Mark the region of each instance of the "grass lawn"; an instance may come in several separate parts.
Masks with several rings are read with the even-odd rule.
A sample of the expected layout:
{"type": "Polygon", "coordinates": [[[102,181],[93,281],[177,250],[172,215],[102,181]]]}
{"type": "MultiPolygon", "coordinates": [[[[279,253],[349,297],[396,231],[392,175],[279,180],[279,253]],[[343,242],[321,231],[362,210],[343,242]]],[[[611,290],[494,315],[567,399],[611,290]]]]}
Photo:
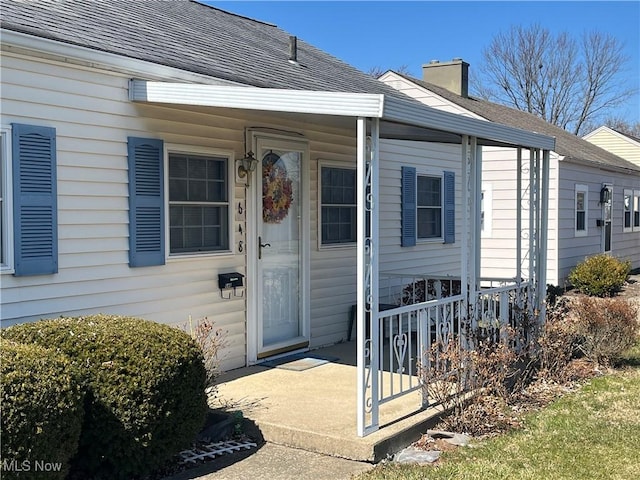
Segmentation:
{"type": "Polygon", "coordinates": [[[640,345],[628,354],[625,368],[613,374],[593,379],[579,391],[562,398],[541,411],[525,417],[524,428],[477,444],[470,448],[461,448],[443,455],[443,461],[437,466],[383,464],[355,478],[359,480],[470,479],[555,479],[587,480],[608,479],[640,480],[640,345]]]}

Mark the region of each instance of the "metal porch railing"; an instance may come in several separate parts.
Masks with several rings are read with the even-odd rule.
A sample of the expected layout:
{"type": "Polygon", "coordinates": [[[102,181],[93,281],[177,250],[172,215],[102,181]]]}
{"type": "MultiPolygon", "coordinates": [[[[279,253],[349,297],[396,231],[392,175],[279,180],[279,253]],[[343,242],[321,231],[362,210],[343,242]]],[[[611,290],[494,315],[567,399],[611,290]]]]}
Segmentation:
{"type": "Polygon", "coordinates": [[[454,277],[436,277],[412,276],[410,281],[406,283],[406,275],[392,274],[390,283],[383,286],[388,289],[386,297],[380,296],[381,301],[399,303],[398,307],[378,312],[371,319],[370,333],[365,343],[365,360],[366,382],[365,408],[369,421],[364,433],[370,433],[378,428],[379,406],[419,389],[423,392],[422,407],[429,404],[420,368],[428,363],[432,345],[437,343],[444,345],[453,340],[461,341],[467,349],[471,344],[466,337],[469,329],[509,325],[515,328],[523,328],[530,303],[530,285],[526,282],[518,283],[504,279],[483,279],[481,290],[469,295],[472,308],[468,307],[467,300],[460,293],[460,280],[454,277]]]}

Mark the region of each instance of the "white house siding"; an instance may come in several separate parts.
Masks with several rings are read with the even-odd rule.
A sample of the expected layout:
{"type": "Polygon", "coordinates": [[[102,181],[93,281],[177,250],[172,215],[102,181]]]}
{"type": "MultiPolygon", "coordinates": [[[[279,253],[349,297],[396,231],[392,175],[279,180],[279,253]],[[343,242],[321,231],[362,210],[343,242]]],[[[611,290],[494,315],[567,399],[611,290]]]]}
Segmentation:
{"type": "Polygon", "coordinates": [[[603,218],[601,205],[599,203],[599,193],[604,183],[613,184],[612,225],[612,249],[611,254],[622,259],[630,259],[634,268],[640,268],[640,232],[623,232],[622,214],[623,210],[623,189],[640,189],[640,178],[636,176],[573,163],[561,160],[559,186],[559,203],[561,215],[558,222],[559,264],[559,276],[561,286],[573,268],[588,256],[603,252],[602,237],[602,228],[596,225],[596,221],[603,218]],[[575,214],[574,203],[576,184],[586,185],[588,189],[587,236],[575,237],[575,214]]]}
{"type": "Polygon", "coordinates": [[[584,137],[584,139],[608,151],[640,166],[640,143],[623,135],[609,129],[601,128],[584,137]]]}
{"type": "MultiPolygon", "coordinates": [[[[482,250],[482,276],[494,278],[513,278],[516,274],[516,250],[517,232],[516,226],[517,186],[517,150],[498,147],[483,147],[483,185],[490,186],[493,200],[485,205],[485,209],[490,209],[492,218],[491,231],[483,235],[481,240],[482,250]]],[[[557,284],[557,260],[558,256],[557,237],[558,210],[557,203],[558,161],[554,154],[550,159],[550,190],[549,188],[547,283],[557,284]]],[[[524,277],[528,277],[529,263],[528,249],[529,241],[529,190],[528,186],[529,150],[522,150],[523,169],[522,192],[522,254],[521,271],[524,277]]]]}
{"type": "Polygon", "coordinates": [[[411,141],[384,140],[380,141],[380,198],[378,203],[381,209],[380,218],[380,257],[379,268],[381,273],[403,271],[421,274],[441,276],[448,275],[459,276],[461,271],[461,248],[462,222],[463,218],[461,200],[461,149],[459,145],[454,145],[411,141]],[[456,242],[451,244],[443,244],[442,240],[432,241],[419,239],[414,247],[401,247],[401,166],[415,167],[418,174],[422,173],[440,175],[446,170],[455,172],[456,194],[455,212],[456,222],[456,242]]]}
{"type": "MultiPolygon", "coordinates": [[[[175,325],[206,316],[226,333],[228,346],[224,354],[223,369],[246,365],[246,298],[222,299],[217,286],[217,273],[233,271],[246,272],[246,255],[237,251],[239,232],[233,240],[235,253],[185,258],[169,258],[165,266],[132,268],[128,264],[128,193],[127,136],[162,138],[166,145],[191,146],[244,155],[244,127],[262,126],[302,132],[310,143],[312,184],[311,287],[311,346],[328,344],[345,338],[348,306],[355,300],[355,248],[319,250],[317,244],[317,158],[326,158],[355,162],[355,131],[311,125],[294,120],[275,122],[266,114],[247,116],[238,112],[220,114],[205,108],[184,108],[128,102],[128,75],[49,62],[3,52],[2,67],[2,125],[14,122],[55,127],[57,135],[59,274],[18,277],[2,274],[2,325],[63,315],[76,315],[100,312],[136,316],[175,325]]],[[[235,185],[231,213],[238,222],[236,205],[244,201],[244,186],[235,185]]]]}
{"type": "Polygon", "coordinates": [[[356,168],[356,131],[349,131],[349,136],[345,136],[346,132],[337,132],[332,135],[327,134],[321,143],[311,142],[310,195],[311,270],[310,274],[311,290],[311,347],[317,347],[338,342],[346,339],[350,308],[356,302],[357,258],[355,245],[331,247],[321,247],[319,240],[320,236],[319,225],[319,196],[318,192],[319,182],[319,162],[335,162],[342,166],[356,168]]]}
{"type": "MultiPolygon", "coordinates": [[[[513,278],[516,273],[516,151],[512,149],[483,147],[483,182],[492,188],[492,231],[490,235],[482,235],[482,276],[496,278],[513,278]]],[[[433,108],[474,118],[484,118],[392,72],[387,72],[379,79],[392,87],[433,108]]],[[[557,260],[558,256],[556,227],[558,215],[555,191],[557,183],[557,161],[552,158],[550,172],[551,183],[549,216],[547,282],[555,284],[558,280],[557,273],[557,260]]],[[[528,240],[523,237],[522,273],[528,276],[528,240]]],[[[528,230],[528,204],[523,202],[523,229],[528,230]]],[[[524,172],[523,188],[526,188],[528,173],[524,172]]],[[[523,151],[523,159],[528,160],[528,151],[523,151]]],[[[528,191],[523,197],[528,199],[528,191]]]]}

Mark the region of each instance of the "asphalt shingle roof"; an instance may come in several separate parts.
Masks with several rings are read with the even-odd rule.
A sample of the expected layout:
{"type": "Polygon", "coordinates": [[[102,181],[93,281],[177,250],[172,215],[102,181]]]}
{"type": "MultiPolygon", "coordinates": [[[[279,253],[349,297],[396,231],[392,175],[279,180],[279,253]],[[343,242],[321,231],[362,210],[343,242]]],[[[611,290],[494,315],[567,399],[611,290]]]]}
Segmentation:
{"type": "Polygon", "coordinates": [[[490,121],[497,123],[551,136],[556,138],[556,147],[554,151],[568,160],[593,163],[606,166],[612,166],[636,171],[640,171],[640,167],[579,137],[532,114],[499,104],[471,97],[465,98],[439,86],[401,74],[395,73],[470,111],[490,121]]]}
{"type": "Polygon", "coordinates": [[[298,39],[298,64],[289,63],[289,34],[276,26],[234,14],[190,0],[35,0],[2,0],[1,24],[2,28],[160,64],[239,83],[258,87],[360,93],[379,93],[406,98],[390,87],[323,51],[298,39]]]}

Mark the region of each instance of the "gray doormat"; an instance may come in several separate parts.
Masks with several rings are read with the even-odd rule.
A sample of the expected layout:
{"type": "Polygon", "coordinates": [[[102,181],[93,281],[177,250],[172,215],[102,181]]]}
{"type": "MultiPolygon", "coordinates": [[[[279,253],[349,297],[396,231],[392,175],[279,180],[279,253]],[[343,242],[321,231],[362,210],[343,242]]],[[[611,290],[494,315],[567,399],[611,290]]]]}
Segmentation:
{"type": "Polygon", "coordinates": [[[318,366],[334,361],[338,360],[338,357],[324,356],[307,353],[301,353],[261,363],[260,365],[265,367],[276,368],[295,371],[303,371],[318,366]]]}

